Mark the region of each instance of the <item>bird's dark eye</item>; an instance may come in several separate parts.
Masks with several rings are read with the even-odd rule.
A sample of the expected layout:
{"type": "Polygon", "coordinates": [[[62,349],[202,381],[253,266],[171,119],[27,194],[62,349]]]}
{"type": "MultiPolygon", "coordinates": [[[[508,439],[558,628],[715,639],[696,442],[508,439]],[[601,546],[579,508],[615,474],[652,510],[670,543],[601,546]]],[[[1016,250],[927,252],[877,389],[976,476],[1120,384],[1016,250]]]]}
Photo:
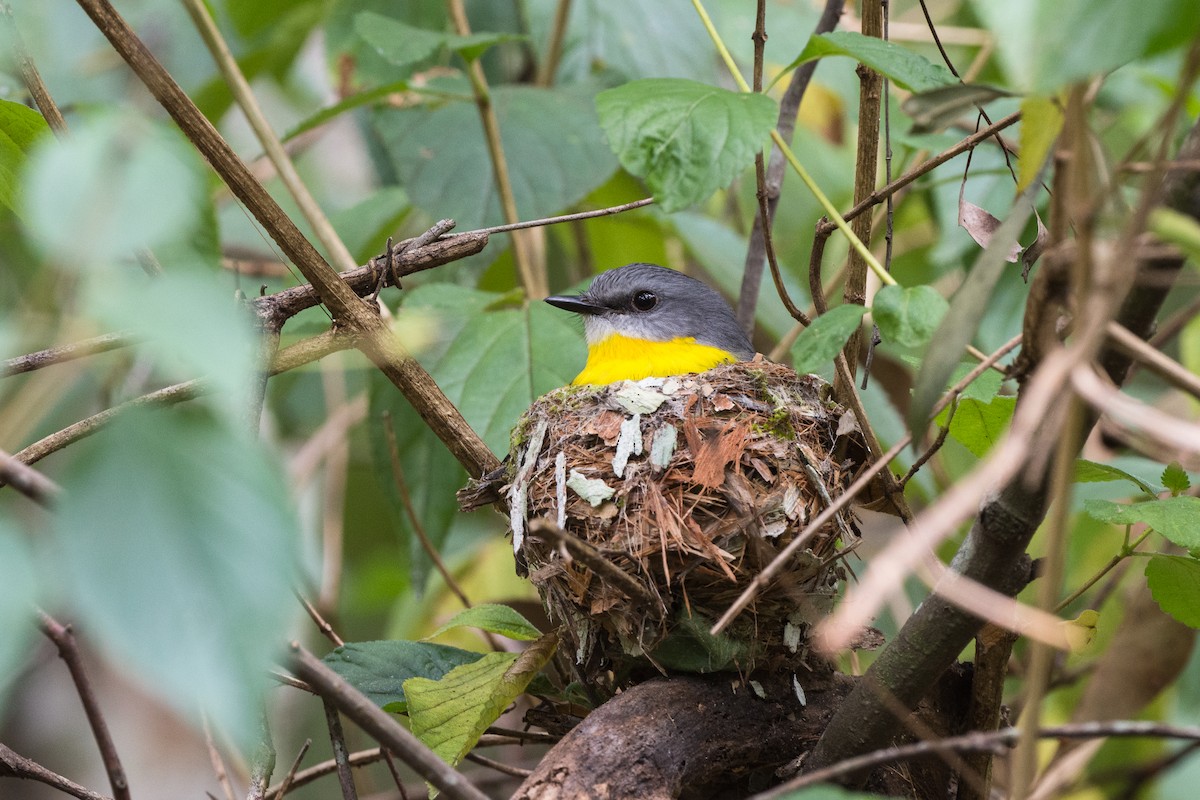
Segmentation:
{"type": "Polygon", "coordinates": [[[647,290],[643,290],[635,293],[632,300],[633,307],[637,310],[644,312],[653,309],[658,303],[658,298],[655,293],[647,290]]]}

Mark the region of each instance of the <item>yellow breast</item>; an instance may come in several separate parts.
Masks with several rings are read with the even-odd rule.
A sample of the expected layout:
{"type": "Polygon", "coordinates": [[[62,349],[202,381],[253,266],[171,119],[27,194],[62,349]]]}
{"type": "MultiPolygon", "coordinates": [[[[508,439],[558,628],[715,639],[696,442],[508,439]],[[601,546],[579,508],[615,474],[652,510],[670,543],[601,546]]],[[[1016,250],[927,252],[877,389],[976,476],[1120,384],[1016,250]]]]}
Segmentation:
{"type": "Polygon", "coordinates": [[[704,371],[723,363],[736,361],[738,357],[727,351],[698,343],[692,337],[678,338],[664,342],[637,339],[614,334],[589,347],[586,366],[573,381],[573,385],[594,384],[605,384],[623,380],[638,380],[648,377],[659,377],[704,371]]]}

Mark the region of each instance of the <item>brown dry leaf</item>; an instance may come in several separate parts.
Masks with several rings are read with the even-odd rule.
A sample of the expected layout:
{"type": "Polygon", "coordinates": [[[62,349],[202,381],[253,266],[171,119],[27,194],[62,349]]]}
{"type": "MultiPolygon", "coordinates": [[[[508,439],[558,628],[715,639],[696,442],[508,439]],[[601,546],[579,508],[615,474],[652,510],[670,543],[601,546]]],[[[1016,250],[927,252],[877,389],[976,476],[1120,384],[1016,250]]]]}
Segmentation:
{"type": "Polygon", "coordinates": [[[737,406],[732,399],[726,394],[718,393],[712,398],[712,405],[715,411],[727,411],[735,408],[737,406]]]}
{"type": "MultiPolygon", "coordinates": [[[[966,230],[974,241],[982,247],[987,248],[992,237],[1001,224],[1001,221],[984,209],[964,199],[960,192],[958,219],[958,224],[966,230]]],[[[1018,261],[1022,249],[1019,242],[1014,242],[1006,259],[1010,264],[1018,261]]]]}
{"type": "Polygon", "coordinates": [[[600,437],[608,447],[614,446],[619,436],[621,426],[625,418],[623,414],[612,410],[606,410],[596,416],[588,422],[584,430],[585,432],[600,437]]]}
{"type": "Polygon", "coordinates": [[[745,446],[749,425],[745,422],[733,422],[723,425],[707,419],[702,427],[696,419],[690,418],[684,421],[684,433],[694,460],[693,482],[706,488],[713,489],[720,487],[725,482],[725,466],[739,458],[745,446]]]}

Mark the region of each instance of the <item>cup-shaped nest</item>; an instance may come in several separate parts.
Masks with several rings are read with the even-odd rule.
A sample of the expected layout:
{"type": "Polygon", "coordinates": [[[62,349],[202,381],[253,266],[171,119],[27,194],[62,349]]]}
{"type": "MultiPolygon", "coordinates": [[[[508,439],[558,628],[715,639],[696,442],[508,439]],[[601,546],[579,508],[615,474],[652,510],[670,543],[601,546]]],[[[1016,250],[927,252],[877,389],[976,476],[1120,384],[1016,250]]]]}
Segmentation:
{"type": "Polygon", "coordinates": [[[829,611],[844,571],[841,558],[857,544],[853,516],[841,512],[828,524],[805,534],[805,541],[722,637],[709,636],[708,628],[759,574],[855,476],[865,450],[852,417],[831,400],[828,383],[759,358],[693,375],[555,390],[536,401],[515,428],[505,487],[516,556],[543,597],[551,618],[561,622],[585,679],[614,671],[617,677],[648,662],[662,670],[799,669],[805,662],[807,630],[829,611]]]}

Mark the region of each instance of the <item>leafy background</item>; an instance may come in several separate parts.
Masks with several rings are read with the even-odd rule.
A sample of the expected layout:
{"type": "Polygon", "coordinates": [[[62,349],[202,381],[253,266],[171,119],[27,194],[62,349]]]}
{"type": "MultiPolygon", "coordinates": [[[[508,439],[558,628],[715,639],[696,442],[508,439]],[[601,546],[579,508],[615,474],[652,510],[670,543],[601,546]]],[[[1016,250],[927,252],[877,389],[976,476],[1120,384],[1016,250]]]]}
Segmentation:
{"type": "MultiPolygon", "coordinates": [[[[467,477],[394,389],[356,353],[343,353],[271,380],[260,442],[248,437],[240,414],[252,380],[253,332],[229,300],[296,284],[274,247],[215,180],[73,3],[17,3],[15,23],[73,131],[57,146],[28,109],[7,50],[0,54],[0,357],[112,330],[135,329],[145,344],[0,382],[0,444],[8,453],[91,414],[176,381],[206,375],[218,390],[171,412],[148,409],[38,465],[72,490],[55,516],[0,491],[0,631],[0,740],[90,786],[103,786],[74,698],[26,612],[31,600],[78,622],[136,783],[176,796],[214,787],[197,723],[196,695],[234,750],[252,734],[261,675],[289,638],[317,641],[290,592],[300,585],[350,642],[427,636],[459,609],[416,537],[415,519],[473,600],[534,606],[530,588],[514,577],[502,519],[488,512],[459,514],[452,495],[467,477]],[[147,283],[131,254],[151,247],[166,274],[147,283]],[[391,467],[386,419],[397,436],[403,490],[391,467]]],[[[639,143],[622,132],[623,98],[643,99],[635,80],[691,79],[716,88],[732,88],[689,1],[574,1],[553,85],[534,86],[535,65],[543,63],[556,2],[468,2],[474,38],[449,37],[444,3],[373,0],[213,0],[213,12],[278,131],[290,131],[300,171],[359,262],[382,250],[386,236],[412,236],[448,216],[463,230],[503,223],[463,56],[479,56],[490,85],[520,214],[530,218],[661,195],[658,207],[540,230],[536,235],[552,291],[575,288],[596,271],[637,260],[688,269],[735,296],[755,204],[749,149],[714,172],[703,158],[683,166],[695,196],[635,175],[639,143]]],[[[980,82],[1045,100],[1075,79],[1112,72],[1097,86],[1094,113],[1099,148],[1122,154],[1148,133],[1173,96],[1185,45],[1200,28],[1193,0],[946,1],[933,5],[953,62],[965,68],[985,46],[995,50],[974,76],[980,82]]],[[[509,429],[532,399],[571,380],[584,354],[578,322],[522,295],[507,240],[498,235],[480,256],[410,278],[384,296],[406,341],[495,453],[505,453],[509,429]]],[[[876,320],[887,331],[864,400],[885,446],[902,435],[915,370],[945,298],[963,281],[979,248],[957,224],[961,156],[920,179],[896,209],[893,274],[910,292],[881,295],[876,320]]],[[[769,3],[768,79],[805,56],[824,55],[801,112],[793,148],[837,208],[850,206],[857,104],[855,61],[839,56],[840,38],[805,46],[819,11],[812,3],[769,3]]],[[[119,7],[180,83],[248,160],[260,152],[179,4],[139,0],[119,7]]],[[[1103,449],[1086,454],[1108,470],[1087,473],[1077,492],[1066,584],[1078,585],[1121,550],[1126,520],[1092,503],[1144,496],[1126,473],[1153,489],[1171,488],[1160,463],[1103,449]]],[[[1010,387],[979,383],[952,419],[949,443],[908,490],[918,507],[936,497],[982,457],[1012,414],[1010,387]]],[[[791,297],[806,307],[808,253],[819,206],[792,175],[777,214],[775,245],[791,297]]],[[[987,352],[1019,332],[1027,287],[1016,268],[1005,268],[987,298],[973,343],[987,352]]],[[[1013,203],[1015,185],[995,147],[975,152],[965,198],[1001,217],[1013,203]]],[[[848,308],[775,355],[831,377],[827,354],[860,319],[848,308]]],[[[895,170],[956,142],[966,131],[915,133],[897,94],[890,107],[895,170]]],[[[280,753],[292,753],[316,727],[319,710],[270,688],[280,753]]],[[[752,59],[753,4],[713,0],[715,22],[744,72],[752,59]]],[[[1194,662],[1151,712],[1165,720],[1193,720],[1200,706],[1200,664],[1194,662]]],[[[893,37],[904,50],[939,65],[914,2],[892,3],[893,37]]],[[[770,353],[794,327],[765,280],[754,343],[770,353]]],[[[884,57],[894,84],[924,88],[945,76],[884,57]]],[[[1155,560],[1147,573],[1170,587],[1187,587],[1191,560],[1155,560]]],[[[1169,350],[1193,371],[1200,369],[1200,327],[1192,323],[1169,350]]],[[[1200,765],[1189,762],[1164,778],[1160,796],[1187,797],[1200,765]]],[[[329,326],[315,308],[284,328],[285,345],[329,326]]],[[[774,112],[758,97],[759,111],[727,113],[762,138],[774,112]]],[[[1104,750],[1097,771],[1146,755],[1150,744],[1104,750]]],[[[1186,402],[1141,377],[1130,391],[1170,407],[1186,402]]],[[[1098,649],[1123,613],[1116,593],[1100,610],[1098,649]]],[[[1065,716],[1078,698],[1078,686],[1051,694],[1049,716],[1065,716]]],[[[1165,607],[1190,608],[1194,596],[1162,590],[1154,596],[1165,607]]],[[[995,119],[1030,102],[1014,95],[990,104],[995,119]]],[[[443,640],[482,651],[480,639],[457,629],[443,640]]],[[[825,264],[841,264],[846,245],[834,236],[825,264]]],[[[1038,129],[1027,121],[1019,142],[1035,149],[1038,129]]],[[[1071,656],[1071,666],[1086,669],[1094,651],[1071,656]]],[[[1200,110],[1195,92],[1186,98],[1189,116],[1200,110]]]]}

